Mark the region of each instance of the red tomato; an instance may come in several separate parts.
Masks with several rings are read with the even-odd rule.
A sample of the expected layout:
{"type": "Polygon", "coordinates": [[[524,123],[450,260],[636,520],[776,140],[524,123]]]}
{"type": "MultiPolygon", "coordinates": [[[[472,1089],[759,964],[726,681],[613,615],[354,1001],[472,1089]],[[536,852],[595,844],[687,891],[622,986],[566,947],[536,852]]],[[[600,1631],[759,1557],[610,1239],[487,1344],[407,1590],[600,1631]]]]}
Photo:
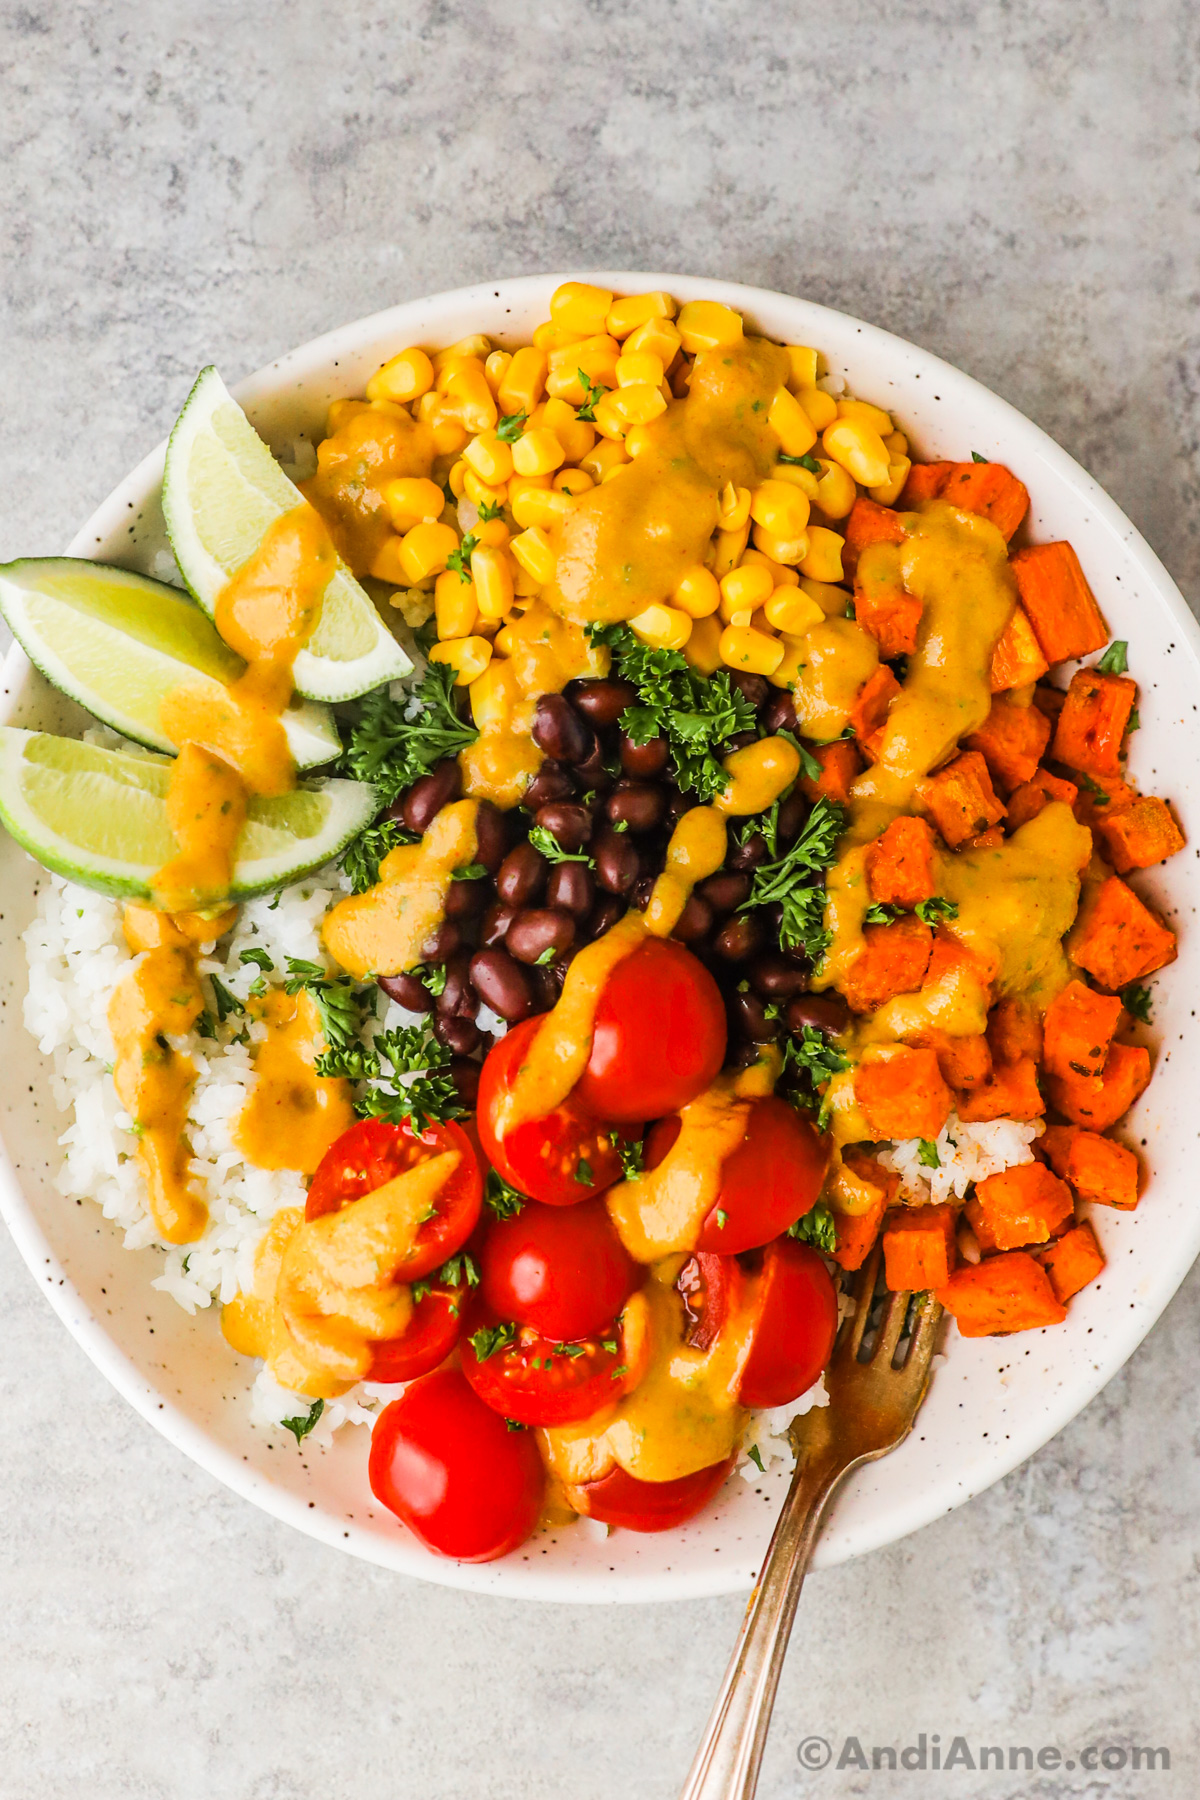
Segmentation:
{"type": "Polygon", "coordinates": [[[565,1209],[528,1202],[514,1217],[494,1222],[487,1231],[480,1258],[482,1298],[498,1319],[512,1319],[556,1340],[582,1339],[600,1332],[618,1313],[641,1279],[641,1272],[623,1247],[601,1197],[595,1197],[565,1209]]]}
{"type": "Polygon", "coordinates": [[[568,1494],[588,1516],[614,1526],[645,1533],[671,1530],[696,1515],[720,1489],[737,1459],[731,1458],[678,1479],[662,1482],[646,1482],[633,1477],[619,1467],[594,1482],[571,1488],[568,1494]]]}
{"type": "Polygon", "coordinates": [[[465,1562],[485,1562],[505,1555],[525,1541],[537,1523],[544,1491],[544,1471],[531,1433],[509,1430],[502,1419],[478,1400],[458,1370],[447,1369],[422,1377],[382,1411],[373,1429],[369,1465],[371,1491],[432,1551],[465,1562]]]}
{"type": "Polygon", "coordinates": [[[481,1400],[496,1412],[525,1425],[550,1427],[580,1422],[623,1397],[641,1372],[631,1367],[623,1330],[615,1321],[608,1331],[567,1343],[526,1326],[516,1328],[516,1337],[480,1358],[477,1347],[487,1347],[481,1333],[496,1330],[497,1322],[488,1309],[478,1305],[471,1314],[471,1335],[462,1337],[461,1352],[463,1373],[481,1400]]]}
{"type": "Polygon", "coordinates": [[[565,1103],[546,1116],[520,1125],[501,1140],[494,1129],[501,1102],[512,1086],[531,1041],[544,1022],[544,1016],[536,1016],[510,1030],[489,1053],[483,1065],[478,1096],[477,1123],[484,1153],[500,1175],[520,1192],[551,1206],[570,1206],[607,1187],[622,1175],[620,1158],[612,1142],[609,1126],[582,1111],[572,1094],[565,1103]]]}
{"type": "Polygon", "coordinates": [[[461,1127],[451,1122],[433,1122],[418,1136],[408,1124],[394,1125],[376,1118],[357,1122],[336,1141],[319,1164],[308,1193],[304,1216],[309,1221],[366,1196],[431,1156],[452,1148],[460,1153],[460,1162],[435,1200],[435,1215],[420,1226],[403,1272],[404,1280],[415,1280],[437,1268],[465,1243],[479,1219],[483,1188],[481,1170],[470,1141],[461,1127]]]}
{"type": "Polygon", "coordinates": [[[676,1282],[690,1322],[686,1334],[687,1344],[701,1351],[710,1349],[731,1314],[743,1306],[746,1280],[743,1270],[735,1258],[704,1252],[693,1255],[682,1268],[676,1282]]]}
{"type": "Polygon", "coordinates": [[[417,1300],[407,1328],[399,1337],[374,1344],[371,1366],[365,1379],[378,1383],[408,1382],[428,1373],[442,1363],[458,1341],[469,1290],[465,1281],[452,1287],[438,1282],[417,1300]]]}
{"type": "MultiPolygon", "coordinates": [[[[781,1098],[770,1096],[752,1101],[744,1139],[722,1164],[718,1199],[703,1222],[697,1249],[729,1256],[762,1246],[787,1228],[815,1204],[826,1174],[827,1152],[816,1129],[781,1098]]],[[[648,1132],[645,1147],[645,1167],[652,1168],[664,1159],[682,1128],[677,1118],[659,1120],[648,1132]]]]}
{"type": "Polygon", "coordinates": [[[750,1353],[742,1375],[738,1395],[741,1404],[754,1409],[788,1404],[808,1389],[827,1366],[838,1326],[838,1307],[835,1286],[817,1250],[784,1237],[767,1245],[757,1283],[750,1353]]]}
{"type": "Polygon", "coordinates": [[[676,1112],[710,1085],[723,1064],[727,1039],[726,1013],[713,975],[683,945],[667,940],[651,939],[616,965],[605,986],[596,1012],[591,1057],[572,1098],[595,1116],[622,1122],[638,1122],[676,1112]]]}

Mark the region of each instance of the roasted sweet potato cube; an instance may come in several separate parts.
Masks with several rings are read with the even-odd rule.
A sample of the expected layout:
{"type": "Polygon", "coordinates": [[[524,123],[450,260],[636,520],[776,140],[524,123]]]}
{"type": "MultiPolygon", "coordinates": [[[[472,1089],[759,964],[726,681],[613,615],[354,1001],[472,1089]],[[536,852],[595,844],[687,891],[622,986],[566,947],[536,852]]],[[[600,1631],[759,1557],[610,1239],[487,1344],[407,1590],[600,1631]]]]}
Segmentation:
{"type": "Polygon", "coordinates": [[[894,672],[882,663],[867,680],[860,689],[848,721],[853,728],[858,739],[864,743],[883,725],[892,702],[901,690],[894,672]]]}
{"type": "Polygon", "coordinates": [[[856,745],[848,738],[822,745],[806,744],[805,748],[821,766],[821,776],[817,778],[801,775],[799,785],[806,797],[814,803],[823,796],[844,805],[850,801],[850,786],[862,771],[862,761],[856,745]]]}
{"type": "Polygon", "coordinates": [[[1113,875],[1087,896],[1067,941],[1068,955],[1104,988],[1115,991],[1173,961],[1177,953],[1176,936],[1150,908],[1118,877],[1113,875]]]}
{"type": "Polygon", "coordinates": [[[994,1063],[991,1076],[972,1091],[957,1095],[957,1112],[964,1122],[979,1123],[1001,1118],[1010,1118],[1026,1121],[1044,1115],[1045,1105],[1038,1083],[1036,1064],[1031,1057],[1022,1057],[1007,1063],[994,1063]]]}
{"type": "Polygon", "coordinates": [[[913,913],[886,925],[870,925],[864,929],[864,948],[842,979],[842,991],[852,1010],[861,1013],[870,1012],[896,995],[915,991],[921,987],[929,964],[933,941],[931,929],[913,913]]]}
{"type": "Polygon", "coordinates": [[[900,498],[899,507],[915,506],[924,501],[939,497],[951,473],[956,465],[948,461],[938,461],[928,464],[913,463],[900,498]]]}
{"type": "Polygon", "coordinates": [[[1043,1027],[1036,1009],[1027,1003],[1014,998],[1006,998],[997,1003],[989,1017],[987,1033],[995,1061],[1002,1064],[1028,1058],[1040,1063],[1043,1049],[1043,1027]]]}
{"type": "Polygon", "coordinates": [[[1080,782],[1073,808],[1077,820],[1096,832],[1109,815],[1132,804],[1137,797],[1135,790],[1119,777],[1093,775],[1080,771],[1080,782]]]}
{"type": "Polygon", "coordinates": [[[1137,684],[1123,676],[1101,674],[1086,668],[1073,675],[1055,730],[1052,759],[1096,777],[1121,777],[1121,746],[1137,696],[1137,684]]]}
{"type": "Polygon", "coordinates": [[[1151,1070],[1149,1052],[1143,1047],[1115,1043],[1111,1045],[1103,1074],[1099,1077],[1083,1077],[1073,1074],[1046,1078],[1047,1093],[1053,1107],[1066,1118],[1095,1132],[1103,1132],[1116,1123],[1138,1098],[1149,1082],[1151,1070]]]}
{"type": "Polygon", "coordinates": [[[1122,1013],[1122,1001],[1117,997],[1098,994],[1077,978],[1067,984],[1048,1006],[1044,1022],[1044,1066],[1048,1074],[1095,1077],[1102,1074],[1113,1037],[1122,1013]]]}
{"type": "Polygon", "coordinates": [[[923,603],[905,590],[898,578],[892,581],[872,577],[876,563],[875,557],[864,557],[860,562],[855,581],[855,615],[857,623],[877,641],[881,657],[888,659],[911,654],[916,650],[918,631],[923,611],[923,603]]]}
{"type": "Polygon", "coordinates": [[[1003,692],[1038,681],[1049,667],[1025,610],[1018,604],[994,648],[990,674],[990,686],[993,693],[1003,692]]]}
{"type": "Polygon", "coordinates": [[[1160,863],[1184,847],[1185,839],[1167,803],[1159,797],[1140,796],[1114,812],[1097,812],[1094,830],[1098,832],[1108,861],[1119,875],[1160,863]]]}
{"type": "Polygon", "coordinates": [[[1075,784],[1052,775],[1040,767],[1031,779],[1013,791],[1007,801],[1008,814],[1007,823],[1010,831],[1015,831],[1038,815],[1051,800],[1057,800],[1073,807],[1079,791],[1075,784]]]}
{"type": "Polygon", "coordinates": [[[1046,1271],[1056,1298],[1063,1305],[1103,1270],[1106,1260],[1090,1223],[1084,1220],[1043,1250],[1035,1253],[1036,1259],[1046,1271]]]}
{"type": "Polygon", "coordinates": [[[1013,1166],[978,1183],[965,1211],[982,1247],[1005,1251],[1047,1241],[1073,1215],[1073,1200],[1068,1185],[1041,1162],[1013,1166]]]}
{"type": "Polygon", "coordinates": [[[984,1086],[991,1080],[993,1068],[992,1054],[987,1037],[981,1033],[962,1036],[942,1035],[934,1046],[943,1078],[956,1093],[970,1093],[984,1086]]]}
{"type": "Polygon", "coordinates": [[[905,533],[900,513],[861,495],[855,502],[845,523],[842,562],[845,575],[854,578],[861,553],[871,545],[878,543],[898,544],[904,541],[905,533]]]}
{"type": "Polygon", "coordinates": [[[860,1064],[854,1075],[856,1097],[876,1140],[923,1138],[936,1140],[951,1111],[951,1094],[942,1078],[935,1051],[903,1047],[876,1061],[860,1064]]]}
{"type": "Polygon", "coordinates": [[[1007,540],[1011,538],[1028,511],[1029,499],[1027,489],[1005,466],[992,462],[978,463],[954,463],[940,491],[940,498],[966,511],[978,514],[990,520],[1007,540]]]}
{"type": "Polygon", "coordinates": [[[963,740],[966,747],[983,755],[993,782],[1001,794],[1007,794],[1023,783],[1033,781],[1050,736],[1050,722],[1034,705],[1020,706],[1004,699],[995,699],[983,727],[963,740]]]}
{"type": "Polygon", "coordinates": [[[968,751],[961,754],[937,773],[921,784],[918,790],[919,799],[946,843],[953,848],[985,832],[1004,818],[1006,809],[995,794],[984,758],[978,751],[968,751]]]}
{"type": "Polygon", "coordinates": [[[921,1206],[893,1208],[885,1218],[882,1236],[886,1286],[893,1292],[935,1290],[949,1280],[956,1258],[955,1236],[956,1209],[948,1204],[933,1204],[921,1206]]]}
{"type": "Polygon", "coordinates": [[[1086,580],[1073,547],[1065,541],[1023,548],[1012,555],[1011,564],[1023,605],[1045,657],[1050,664],[1084,657],[1108,643],[1108,627],[1086,580]]]}
{"type": "Polygon", "coordinates": [[[850,1148],[843,1155],[844,1172],[848,1171],[852,1179],[852,1184],[865,1199],[865,1209],[854,1213],[834,1211],[836,1244],[832,1257],[843,1268],[851,1272],[861,1267],[877,1238],[885,1211],[894,1202],[899,1186],[899,1177],[862,1151],[850,1148]]]}
{"type": "Polygon", "coordinates": [[[1066,1317],[1065,1309],[1055,1296],[1048,1274],[1028,1252],[1018,1250],[987,1258],[977,1265],[961,1265],[944,1287],[936,1291],[936,1298],[957,1321],[959,1331],[965,1338],[1009,1333],[1059,1323],[1066,1317]]]}
{"type": "Polygon", "coordinates": [[[1097,1132],[1071,1125],[1049,1127],[1038,1141],[1038,1148],[1060,1177],[1068,1181],[1082,1200],[1111,1206],[1121,1210],[1132,1210],[1138,1203],[1139,1167],[1134,1151],[1097,1132]]]}
{"type": "Polygon", "coordinates": [[[911,909],[935,893],[933,858],[934,843],[931,828],[925,819],[903,816],[894,820],[868,849],[866,857],[866,872],[872,900],[911,909]]]}

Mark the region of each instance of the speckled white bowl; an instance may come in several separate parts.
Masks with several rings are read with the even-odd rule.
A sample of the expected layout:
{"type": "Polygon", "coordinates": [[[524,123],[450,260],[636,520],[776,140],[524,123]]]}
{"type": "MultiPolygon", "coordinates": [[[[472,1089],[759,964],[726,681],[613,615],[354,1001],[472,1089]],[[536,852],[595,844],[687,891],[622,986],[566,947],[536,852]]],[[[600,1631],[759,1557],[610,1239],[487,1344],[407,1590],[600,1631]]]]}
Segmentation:
{"type": "MultiPolygon", "coordinates": [[[[0,1053],[8,1073],[0,1114],[7,1159],[0,1167],[0,1208],[34,1276],[74,1337],[129,1401],[175,1445],[248,1500],[334,1547],[433,1582],[506,1595],[565,1601],[654,1601],[746,1589],[753,1581],[785,1484],[783,1476],[729,1482],[718,1503],[690,1527],[658,1537],[619,1532],[605,1540],[586,1526],[535,1539],[504,1561],[475,1568],[434,1559],[373,1502],[366,1479],[367,1433],[347,1427],[327,1453],[251,1426],[246,1402],[253,1367],[226,1347],[214,1313],[191,1319],[150,1285],[160,1257],[152,1250],[130,1253],[96,1208],[64,1202],[52,1186],[62,1125],[49,1099],[44,1067],[20,1020],[25,971],[20,934],[32,914],[40,870],[0,833],[0,1053]]],[[[1154,1083],[1123,1129],[1149,1168],[1149,1193],[1131,1216],[1103,1209],[1098,1226],[1110,1261],[1104,1276],[1073,1302],[1065,1326],[994,1341],[951,1340],[915,1432],[898,1453],[861,1473],[843,1495],[818,1547],[817,1566],[828,1566],[905,1536],[983,1490],[1041,1446],[1101,1390],[1165,1308],[1200,1247],[1200,1210],[1193,1197],[1200,1119],[1188,1057],[1195,1034],[1189,1000],[1200,978],[1200,937],[1189,928],[1200,893],[1195,849],[1135,882],[1182,929],[1180,960],[1157,985],[1153,1028],[1145,1035],[1157,1053],[1154,1083]]],[[[1190,839],[1200,844],[1200,633],[1176,587],[1142,538],[1090,477],[1034,425],[971,379],[903,340],[815,304],[758,289],[676,275],[621,273],[584,276],[621,292],[666,289],[680,298],[716,297],[743,311],[749,324],[778,339],[816,345],[856,394],[890,408],[922,456],[964,458],[973,450],[1011,465],[1031,490],[1030,538],[1072,540],[1115,635],[1129,638],[1142,696],[1131,767],[1141,787],[1170,795],[1190,839]]],[[[379,362],[411,342],[441,345],[482,330],[502,344],[528,339],[561,275],[491,283],[413,302],[345,327],[287,355],[235,389],[254,424],[277,449],[320,430],[330,400],[358,393],[379,362]]],[[[166,542],[159,504],[163,445],[127,478],[69,545],[69,552],[147,571],[166,542]]],[[[7,722],[77,731],[84,717],[52,694],[16,648],[6,663],[1,717],[7,722]]]]}

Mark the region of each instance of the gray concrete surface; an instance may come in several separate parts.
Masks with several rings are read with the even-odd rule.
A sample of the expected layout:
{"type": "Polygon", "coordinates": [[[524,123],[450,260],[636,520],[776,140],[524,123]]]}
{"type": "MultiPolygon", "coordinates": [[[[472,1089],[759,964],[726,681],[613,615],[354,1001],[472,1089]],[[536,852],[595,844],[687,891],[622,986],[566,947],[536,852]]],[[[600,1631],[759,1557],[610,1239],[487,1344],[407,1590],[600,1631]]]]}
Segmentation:
{"type": "MultiPolygon", "coordinates": [[[[1200,16],[1188,0],[928,0],[891,5],[569,0],[265,6],[3,0],[0,10],[4,430],[0,435],[0,555],[52,551],[169,424],[198,365],[215,359],[232,378],[340,320],[468,279],[576,264],[683,268],[786,288],[885,324],[964,366],[1039,422],[1092,470],[1145,532],[1194,601],[1200,597],[1197,161],[1200,16]]],[[[666,1798],[676,1792],[741,1612],[737,1600],[634,1610],[545,1610],[411,1585],[306,1542],[231,1497],[138,1422],[59,1328],[6,1240],[1,1245],[0,1796],[392,1800],[666,1798]]],[[[764,1796],[1191,1797],[1200,1787],[1194,1690],[1200,1538],[1195,1374],[1200,1284],[1194,1277],[1123,1376],[1039,1457],[985,1497],[897,1548],[814,1580],[805,1596],[761,1789],[764,1796]],[[919,1734],[1061,1750],[1169,1745],[1172,1772],[803,1772],[795,1748],[805,1736],[904,1747],[919,1734]]]]}

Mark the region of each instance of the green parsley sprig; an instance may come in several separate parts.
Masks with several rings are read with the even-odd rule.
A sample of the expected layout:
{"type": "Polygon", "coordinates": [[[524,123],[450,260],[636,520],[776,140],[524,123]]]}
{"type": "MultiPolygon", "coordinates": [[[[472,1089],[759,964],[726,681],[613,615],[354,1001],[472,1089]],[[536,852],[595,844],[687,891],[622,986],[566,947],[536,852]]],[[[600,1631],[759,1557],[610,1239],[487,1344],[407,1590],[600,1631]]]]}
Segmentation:
{"type": "Polygon", "coordinates": [[[386,688],[378,689],[362,698],[358,723],[353,727],[340,765],[345,774],[374,785],[385,806],[443,760],[456,755],[479,737],[475,726],[461,719],[454,698],[455,671],[447,664],[430,664],[420,683],[398,701],[391,699],[386,688]],[[411,719],[406,716],[413,696],[421,702],[421,711],[411,719]]]}
{"type": "Polygon", "coordinates": [[[339,866],[350,878],[354,895],[364,892],[378,883],[380,865],[391,850],[401,845],[419,842],[417,835],[409,831],[397,820],[385,818],[361,832],[349,845],[339,860],[339,866]]]}
{"type": "Polygon", "coordinates": [[[845,827],[845,811],[840,805],[823,797],[816,803],[799,837],[783,856],[756,869],[750,895],[740,910],[779,903],[783,912],[779,932],[784,949],[801,949],[813,964],[819,962],[831,938],[824,924],[825,904],[824,874],[835,860],[837,841],[845,827]]]}
{"type": "Polygon", "coordinates": [[[788,1228],[787,1235],[801,1242],[808,1243],[825,1254],[832,1255],[836,1247],[836,1224],[831,1210],[818,1201],[810,1210],[788,1228]]]}

